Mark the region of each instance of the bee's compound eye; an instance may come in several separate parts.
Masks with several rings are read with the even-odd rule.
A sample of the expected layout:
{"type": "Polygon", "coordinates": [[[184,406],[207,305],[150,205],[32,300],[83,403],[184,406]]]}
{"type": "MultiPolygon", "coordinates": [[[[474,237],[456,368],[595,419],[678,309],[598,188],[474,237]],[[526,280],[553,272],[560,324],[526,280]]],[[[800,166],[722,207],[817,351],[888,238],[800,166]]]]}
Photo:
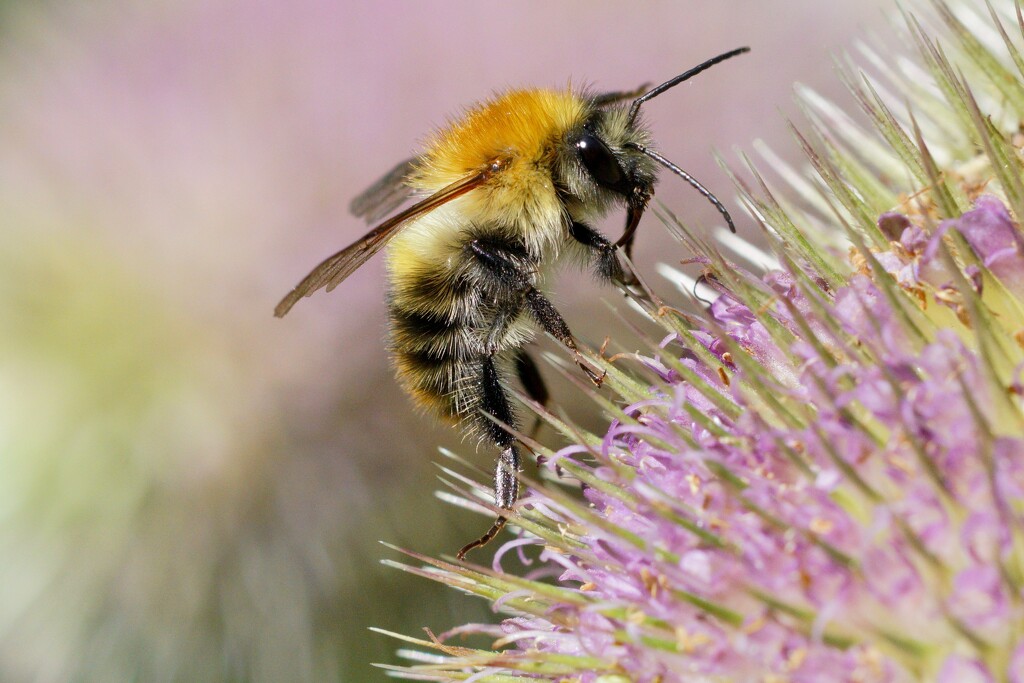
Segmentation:
{"type": "Polygon", "coordinates": [[[596,136],[587,132],[577,141],[576,145],[581,161],[599,185],[612,189],[616,189],[623,183],[624,173],[618,161],[608,146],[596,136]]]}

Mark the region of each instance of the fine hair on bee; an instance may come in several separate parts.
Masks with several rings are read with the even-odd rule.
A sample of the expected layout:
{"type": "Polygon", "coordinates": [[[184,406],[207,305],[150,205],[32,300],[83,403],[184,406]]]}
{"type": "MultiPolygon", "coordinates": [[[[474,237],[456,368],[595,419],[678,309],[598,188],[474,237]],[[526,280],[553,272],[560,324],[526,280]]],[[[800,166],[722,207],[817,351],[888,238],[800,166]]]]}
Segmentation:
{"type": "Polygon", "coordinates": [[[401,163],[352,202],[351,211],[371,223],[392,214],[363,237],[319,264],[276,307],[275,316],[284,316],[298,300],[322,288],[332,290],[386,245],[391,352],[400,384],[419,405],[498,448],[493,499],[499,514],[489,531],[457,552],[459,560],[500,533],[518,498],[521,455],[515,432],[520,426],[506,383],[516,375],[528,396],[543,406],[549,397],[536,365],[523,348],[541,329],[562,344],[591,381],[600,386],[603,376],[585,358],[565,321],[543,291],[551,270],[567,256],[588,263],[600,280],[627,286],[633,281],[616,255],[620,248],[629,257],[636,229],[653,192],[659,166],[684,179],[716,207],[734,233],[735,225],[723,204],[693,177],[651,148],[650,134],[639,115],[642,104],[720,62],[750,50],[745,46],[716,56],[652,89],[596,94],[571,90],[526,89],[506,91],[474,106],[430,136],[424,152],[401,163]],[[613,243],[594,229],[593,224],[617,204],[627,209],[623,235],[613,243]],[[412,197],[419,200],[398,213],[392,213],[412,197]]]}

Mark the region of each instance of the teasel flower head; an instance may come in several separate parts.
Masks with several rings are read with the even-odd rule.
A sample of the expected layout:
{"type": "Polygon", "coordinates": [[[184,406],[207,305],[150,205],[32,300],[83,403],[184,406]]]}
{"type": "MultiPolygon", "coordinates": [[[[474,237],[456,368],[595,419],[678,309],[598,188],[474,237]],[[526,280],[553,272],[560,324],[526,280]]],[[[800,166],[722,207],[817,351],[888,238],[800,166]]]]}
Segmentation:
{"type": "MultiPolygon", "coordinates": [[[[962,681],[1024,683],[1024,239],[1019,218],[1024,215],[1024,23],[1020,8],[1001,1],[982,8],[933,3],[930,24],[905,13],[902,32],[916,58],[864,47],[865,69],[840,67],[854,97],[872,125],[865,130],[841,108],[804,89],[798,92],[812,125],[794,130],[814,173],[791,170],[764,147],[766,163],[790,188],[773,187],[752,162],[734,174],[742,205],[772,251],[748,266],[754,247],[683,225],[664,207],[658,211],[702,273],[698,282],[667,265],[662,272],[679,286],[676,300],[645,288],[635,299],[659,329],[646,350],[604,358],[612,393],[589,391],[612,418],[605,434],[591,434],[546,411],[543,415],[573,444],[553,453],[531,443],[542,457],[542,471],[513,517],[522,534],[497,552],[491,567],[457,564],[408,553],[412,561],[398,566],[490,600],[504,619],[499,625],[469,625],[410,641],[409,666],[388,667],[395,676],[416,680],[621,682],[730,681],[962,681]],[[525,569],[504,571],[518,552],[525,569]],[[688,299],[696,286],[709,305],[688,299]],[[467,633],[485,637],[472,648],[467,633]]],[[[484,488],[465,478],[452,481],[475,501],[487,501],[484,488]]]]}

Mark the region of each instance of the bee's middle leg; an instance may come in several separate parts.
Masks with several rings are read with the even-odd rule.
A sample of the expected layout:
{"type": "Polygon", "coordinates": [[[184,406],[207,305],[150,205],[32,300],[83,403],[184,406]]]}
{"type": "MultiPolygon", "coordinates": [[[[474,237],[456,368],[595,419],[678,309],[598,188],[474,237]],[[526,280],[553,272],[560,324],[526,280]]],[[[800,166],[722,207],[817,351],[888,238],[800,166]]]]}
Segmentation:
{"type": "MultiPolygon", "coordinates": [[[[605,375],[599,374],[587,365],[565,321],[547,298],[534,287],[534,274],[526,271],[523,256],[504,246],[482,239],[475,239],[465,246],[487,274],[492,287],[523,295],[525,304],[532,316],[543,328],[571,351],[577,366],[599,387],[605,375]]],[[[608,252],[614,263],[614,248],[610,247],[608,252]]],[[[579,230],[591,230],[580,224],[573,224],[579,226],[579,230]]],[[[585,234],[596,234],[591,231],[585,234]]]]}
{"type": "Polygon", "coordinates": [[[600,374],[590,367],[580,351],[573,336],[564,319],[551,302],[537,290],[531,287],[526,292],[526,300],[527,306],[535,320],[540,324],[542,328],[570,350],[578,367],[587,375],[596,386],[601,386],[605,376],[604,371],[600,374]]]}

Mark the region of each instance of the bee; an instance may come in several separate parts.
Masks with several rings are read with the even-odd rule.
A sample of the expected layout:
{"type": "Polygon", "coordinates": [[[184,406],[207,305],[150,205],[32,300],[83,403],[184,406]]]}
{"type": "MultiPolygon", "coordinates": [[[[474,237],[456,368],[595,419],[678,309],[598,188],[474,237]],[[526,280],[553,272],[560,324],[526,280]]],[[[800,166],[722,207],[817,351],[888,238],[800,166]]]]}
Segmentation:
{"type": "Polygon", "coordinates": [[[650,148],[650,133],[639,117],[642,104],[710,67],[749,50],[746,46],[719,55],[651,89],[595,94],[571,90],[524,89],[507,91],[468,109],[465,114],[433,134],[422,154],[402,162],[351,203],[352,213],[373,223],[399,208],[409,198],[420,200],[382,222],[361,238],[319,264],[276,306],[275,315],[282,318],[299,300],[323,288],[331,291],[386,245],[390,347],[398,380],[416,403],[498,449],[493,488],[495,506],[503,512],[484,535],[460,549],[458,559],[498,535],[518,498],[521,455],[515,434],[519,424],[506,384],[515,373],[529,396],[543,405],[549,396],[537,368],[524,348],[539,328],[564,345],[582,371],[599,387],[603,377],[586,359],[566,322],[544,293],[547,274],[567,255],[589,263],[600,280],[628,287],[632,280],[617,257],[620,248],[629,256],[635,232],[653,192],[659,165],[685,180],[716,206],[734,232],[735,226],[723,204],[689,174],[650,148]],[[627,221],[622,235],[614,244],[592,227],[614,205],[625,205],[627,221]]]}

